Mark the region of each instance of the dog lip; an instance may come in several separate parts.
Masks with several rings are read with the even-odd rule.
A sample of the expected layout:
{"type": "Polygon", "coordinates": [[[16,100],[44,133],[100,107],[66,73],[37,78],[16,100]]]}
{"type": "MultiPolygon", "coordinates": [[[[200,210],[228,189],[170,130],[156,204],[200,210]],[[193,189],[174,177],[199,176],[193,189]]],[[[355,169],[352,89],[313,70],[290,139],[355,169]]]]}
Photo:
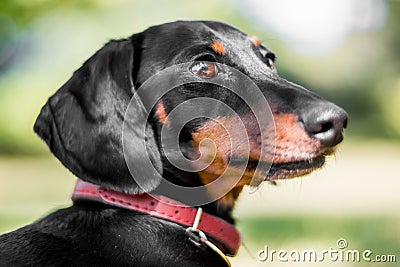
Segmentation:
{"type": "MultiPolygon", "coordinates": [[[[294,161],[278,163],[273,163],[267,175],[267,179],[272,177],[278,172],[291,172],[295,171],[302,172],[310,172],[323,166],[325,162],[325,156],[321,155],[310,159],[294,161]]],[[[287,177],[290,178],[292,177],[287,177]]]]}
{"type": "Polygon", "coordinates": [[[325,156],[321,155],[312,159],[306,160],[296,161],[284,163],[273,164],[268,172],[265,177],[264,181],[272,181],[286,179],[290,179],[307,175],[323,166],[325,162],[325,156]]]}
{"type": "Polygon", "coordinates": [[[262,170],[268,171],[265,180],[274,180],[277,173],[280,173],[278,180],[279,179],[291,178],[307,174],[323,166],[325,162],[326,155],[331,153],[327,153],[308,159],[301,159],[293,161],[274,163],[262,161],[252,160],[248,161],[244,158],[232,156],[230,159],[230,164],[238,166],[239,165],[247,164],[247,169],[254,170],[258,167],[262,170]],[[286,178],[284,173],[288,173],[286,178]],[[294,175],[294,173],[298,173],[298,175],[294,175]]]}

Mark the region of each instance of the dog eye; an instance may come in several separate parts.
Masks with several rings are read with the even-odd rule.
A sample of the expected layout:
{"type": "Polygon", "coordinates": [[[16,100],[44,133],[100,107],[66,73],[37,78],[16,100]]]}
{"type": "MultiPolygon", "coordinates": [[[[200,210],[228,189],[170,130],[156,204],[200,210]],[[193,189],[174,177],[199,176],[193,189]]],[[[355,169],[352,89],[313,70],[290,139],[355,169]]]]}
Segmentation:
{"type": "Polygon", "coordinates": [[[218,73],[218,70],[216,65],[212,62],[207,61],[204,61],[200,62],[196,62],[191,66],[190,71],[201,78],[211,78],[215,77],[218,73]]]}
{"type": "Polygon", "coordinates": [[[275,70],[275,67],[274,62],[271,58],[267,58],[266,64],[271,70],[275,70]]]}
{"type": "Polygon", "coordinates": [[[262,46],[261,45],[259,50],[261,54],[264,59],[267,66],[273,71],[275,71],[276,68],[274,64],[276,57],[274,53],[268,51],[265,47],[262,46]]]}

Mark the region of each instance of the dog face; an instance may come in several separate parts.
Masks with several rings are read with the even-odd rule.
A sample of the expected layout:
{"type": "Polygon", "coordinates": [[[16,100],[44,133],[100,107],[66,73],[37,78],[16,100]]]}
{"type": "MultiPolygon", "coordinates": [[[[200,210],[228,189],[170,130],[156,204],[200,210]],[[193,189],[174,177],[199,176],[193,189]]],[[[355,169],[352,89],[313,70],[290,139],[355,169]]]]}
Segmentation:
{"type": "MultiPolygon", "coordinates": [[[[231,116],[218,114],[211,118],[196,118],[187,123],[179,133],[180,152],[193,161],[208,148],[200,151],[203,139],[213,140],[215,157],[208,168],[195,173],[189,173],[172,166],[160,151],[161,127],[176,128],[174,119],[168,115],[178,105],[188,100],[203,97],[214,98],[233,108],[241,119],[247,132],[250,149],[249,158],[245,172],[233,190],[220,200],[222,204],[230,206],[241,190],[255,176],[260,176],[262,181],[296,177],[307,174],[324,164],[325,156],[332,154],[343,138],[343,129],[347,123],[347,115],[345,111],[306,89],[280,78],[274,65],[275,55],[257,40],[226,24],[215,22],[185,22],[181,21],[152,27],[125,40],[113,41],[107,44],[85,63],[59,91],[51,97],[42,110],[35,124],[35,130],[65,166],[82,179],[128,193],[149,192],[155,189],[160,181],[150,179],[140,189],[131,177],[125,163],[122,148],[122,125],[128,104],[136,89],[152,76],[175,64],[193,62],[191,70],[194,75],[204,80],[218,74],[219,63],[232,67],[246,75],[256,84],[271,107],[275,124],[264,128],[258,126],[252,109],[257,108],[246,105],[242,99],[225,88],[214,84],[189,83],[179,86],[162,96],[153,109],[145,132],[135,134],[130,143],[146,139],[150,158],[158,171],[167,179],[175,183],[188,186],[209,184],[227,170],[228,162],[246,160],[241,154],[231,151],[241,151],[240,147],[232,147],[232,138],[239,140],[244,136],[228,136],[237,126],[231,116]],[[255,173],[255,165],[266,162],[272,164],[269,173],[255,173]],[[262,147],[260,140],[261,132],[264,138],[262,147]]],[[[145,112],[144,106],[137,106],[136,110],[139,117],[145,112]]],[[[138,158],[145,154],[138,153],[138,158]]]]}

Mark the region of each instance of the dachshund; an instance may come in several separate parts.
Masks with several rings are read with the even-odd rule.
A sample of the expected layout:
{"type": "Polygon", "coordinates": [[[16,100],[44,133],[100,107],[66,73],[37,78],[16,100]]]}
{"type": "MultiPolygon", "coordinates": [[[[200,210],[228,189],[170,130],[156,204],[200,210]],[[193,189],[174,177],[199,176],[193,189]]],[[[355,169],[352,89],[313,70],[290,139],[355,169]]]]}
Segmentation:
{"type": "MultiPolygon", "coordinates": [[[[347,125],[347,113],[341,108],[305,88],[280,77],[274,64],[276,56],[256,38],[224,23],[211,21],[179,21],[151,27],[126,39],[110,41],[83,64],[72,76],[44,105],[34,125],[34,130],[48,146],[56,158],[79,179],[73,195],[73,205],[55,212],[31,224],[0,236],[0,266],[230,266],[225,255],[234,255],[240,245],[240,235],[235,228],[232,213],[236,200],[244,187],[250,185],[254,177],[271,182],[305,175],[323,166],[327,156],[333,154],[337,146],[343,139],[343,132],[347,125]],[[151,90],[145,90],[139,95],[142,101],[131,102],[138,89],[154,76],[181,64],[190,64],[191,82],[179,84],[164,94],[151,106],[146,106],[144,98],[151,96],[151,90]],[[208,185],[220,179],[222,188],[236,167],[244,162],[244,168],[238,180],[222,196],[212,190],[205,191],[209,201],[203,204],[186,203],[179,193],[167,194],[157,190],[164,180],[185,188],[195,188],[208,185]],[[242,122],[246,135],[235,134],[239,127],[231,112],[209,112],[210,116],[196,117],[181,126],[171,114],[180,104],[198,98],[214,99],[231,108],[242,122]],[[214,157],[206,167],[190,171],[170,163],[167,156],[175,153],[192,162],[208,154],[205,140],[212,140],[214,157]],[[261,95],[250,105],[237,94],[247,89],[242,80],[230,77],[227,68],[233,69],[245,76],[258,88],[261,95]],[[127,152],[133,163],[149,159],[157,174],[139,178],[140,182],[134,178],[126,158],[127,152]],[[162,128],[176,129],[178,148],[169,152],[163,149],[162,128]],[[208,82],[211,78],[224,76],[240,89],[237,93],[217,83],[208,82]],[[255,114],[260,110],[270,111],[273,124],[258,125],[255,114]],[[131,110],[127,130],[129,138],[123,138],[127,109],[131,110]],[[248,153],[243,156],[241,147],[233,147],[238,144],[247,143],[248,153]],[[268,164],[268,171],[255,167],[263,164],[268,164]],[[135,151],[131,153],[124,144],[124,139],[135,151]],[[142,125],[143,116],[146,123],[142,125]]],[[[180,108],[177,116],[194,112],[199,106],[186,105],[180,108]]],[[[146,165],[135,164],[133,168],[146,173],[146,165]]]]}

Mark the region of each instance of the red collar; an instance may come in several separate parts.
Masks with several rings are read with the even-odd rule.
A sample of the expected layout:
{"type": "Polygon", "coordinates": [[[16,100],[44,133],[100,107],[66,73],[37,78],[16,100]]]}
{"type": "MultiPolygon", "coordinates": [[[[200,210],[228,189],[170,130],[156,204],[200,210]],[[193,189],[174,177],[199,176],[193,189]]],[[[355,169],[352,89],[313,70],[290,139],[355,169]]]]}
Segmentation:
{"type": "MultiPolygon", "coordinates": [[[[137,211],[151,215],[155,217],[170,221],[186,227],[192,226],[197,212],[196,208],[184,205],[171,199],[162,196],[158,196],[159,200],[154,198],[147,194],[126,194],[92,184],[78,179],[72,195],[72,200],[92,200],[127,209],[137,211]]],[[[240,234],[233,225],[215,216],[203,212],[198,228],[218,243],[221,250],[228,255],[236,255],[241,242],[240,234]]]]}

